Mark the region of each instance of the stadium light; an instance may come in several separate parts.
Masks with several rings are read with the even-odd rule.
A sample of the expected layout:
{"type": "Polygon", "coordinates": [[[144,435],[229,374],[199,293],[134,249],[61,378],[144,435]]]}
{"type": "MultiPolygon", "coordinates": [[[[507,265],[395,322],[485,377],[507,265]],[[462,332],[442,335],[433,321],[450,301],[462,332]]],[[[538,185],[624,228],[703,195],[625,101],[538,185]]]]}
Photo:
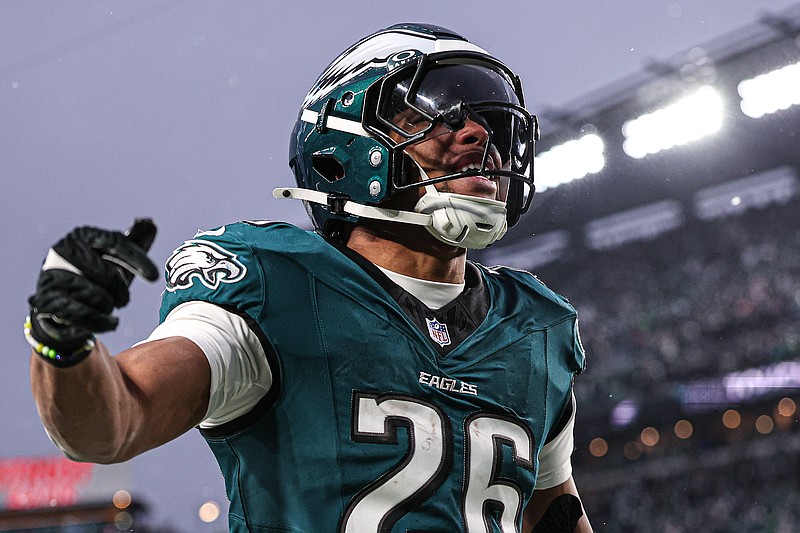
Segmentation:
{"type": "Polygon", "coordinates": [[[759,118],[766,114],[773,113],[787,108],[793,105],[800,104],[800,62],[798,62],[740,82],[738,86],[738,92],[741,97],[740,107],[744,114],[753,118],[759,118]]]}
{"type": "Polygon", "coordinates": [[[690,142],[718,131],[722,125],[723,115],[723,101],[718,92],[710,86],[703,86],[692,94],[673,104],[652,113],[646,114],[624,123],[622,132],[626,139],[623,143],[623,150],[631,157],[639,159],[651,154],[690,142]]]}
{"type": "Polygon", "coordinates": [[[220,507],[218,503],[214,501],[207,501],[199,507],[198,515],[201,520],[206,523],[210,523],[216,521],[220,514],[220,507]]]}
{"type": "Polygon", "coordinates": [[[539,155],[535,159],[535,178],[537,192],[569,182],[600,171],[605,165],[603,140],[597,134],[587,134],[580,138],[558,145],[539,155]]]}

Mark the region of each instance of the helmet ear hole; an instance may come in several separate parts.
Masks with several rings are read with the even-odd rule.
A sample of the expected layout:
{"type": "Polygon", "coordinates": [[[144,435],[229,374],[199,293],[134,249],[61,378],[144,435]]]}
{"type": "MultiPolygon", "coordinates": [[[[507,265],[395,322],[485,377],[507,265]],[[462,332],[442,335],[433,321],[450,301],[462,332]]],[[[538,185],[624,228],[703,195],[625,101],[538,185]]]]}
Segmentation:
{"type": "Polygon", "coordinates": [[[343,178],[345,175],[344,167],[338,159],[331,155],[314,155],[312,158],[312,165],[314,170],[327,181],[331,183],[343,178]]]}

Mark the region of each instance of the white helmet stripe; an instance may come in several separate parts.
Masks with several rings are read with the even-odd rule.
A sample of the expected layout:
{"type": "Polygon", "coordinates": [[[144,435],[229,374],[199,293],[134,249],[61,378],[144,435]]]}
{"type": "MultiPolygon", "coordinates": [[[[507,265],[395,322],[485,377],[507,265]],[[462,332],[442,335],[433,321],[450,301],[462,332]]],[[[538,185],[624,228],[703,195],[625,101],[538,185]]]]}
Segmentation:
{"type": "MultiPolygon", "coordinates": [[[[325,123],[326,127],[334,130],[364,137],[373,137],[365,130],[364,130],[360,122],[354,121],[332,116],[328,116],[325,123]]],[[[301,120],[311,124],[316,124],[318,119],[319,113],[311,110],[306,109],[302,111],[301,120]]]]}
{"type": "Polygon", "coordinates": [[[358,43],[340,55],[322,74],[304,100],[302,108],[307,108],[334,90],[371,68],[384,66],[391,56],[406,50],[415,50],[424,54],[447,51],[470,51],[488,54],[485,50],[463,39],[443,39],[408,29],[404,30],[394,28],[372,36],[358,43]]]}

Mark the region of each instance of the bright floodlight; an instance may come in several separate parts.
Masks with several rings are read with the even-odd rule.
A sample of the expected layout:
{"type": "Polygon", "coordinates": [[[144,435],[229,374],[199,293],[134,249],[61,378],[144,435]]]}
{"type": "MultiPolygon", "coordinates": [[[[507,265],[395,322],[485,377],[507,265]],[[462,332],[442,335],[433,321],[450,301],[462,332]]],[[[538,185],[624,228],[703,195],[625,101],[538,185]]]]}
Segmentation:
{"type": "Polygon", "coordinates": [[[765,114],[772,113],[785,109],[793,105],[800,104],[800,62],[739,82],[738,91],[742,99],[740,103],[741,110],[747,115],[753,118],[759,118],[765,114]]]}
{"type": "Polygon", "coordinates": [[[539,193],[548,188],[581,178],[588,174],[599,172],[605,166],[604,149],[604,144],[601,138],[595,134],[588,134],[580,138],[558,145],[539,155],[535,159],[535,174],[536,188],[539,193]]]}
{"type": "Polygon", "coordinates": [[[643,115],[633,120],[625,122],[622,128],[622,132],[626,139],[623,143],[623,149],[631,157],[638,158],[690,142],[718,131],[722,125],[723,115],[723,102],[718,92],[710,86],[703,86],[694,93],[671,105],[655,112],[643,115]]]}

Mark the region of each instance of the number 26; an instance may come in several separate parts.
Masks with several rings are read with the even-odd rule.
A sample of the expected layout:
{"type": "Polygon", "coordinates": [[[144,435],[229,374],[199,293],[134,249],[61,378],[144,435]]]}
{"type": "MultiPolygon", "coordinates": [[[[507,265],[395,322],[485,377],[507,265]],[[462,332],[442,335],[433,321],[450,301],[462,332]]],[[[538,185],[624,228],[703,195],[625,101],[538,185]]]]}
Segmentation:
{"type": "MultiPolygon", "coordinates": [[[[352,439],[357,442],[396,443],[398,426],[407,428],[409,449],[403,460],[394,468],[363,489],[349,504],[341,522],[340,533],[388,533],[399,519],[432,494],[445,479],[452,464],[452,430],[447,416],[435,405],[408,396],[356,393],[353,402],[352,439]]],[[[516,533],[523,502],[521,489],[511,482],[497,477],[495,468],[501,460],[501,445],[511,446],[515,465],[533,471],[533,439],[529,429],[518,421],[487,413],[475,413],[465,420],[463,517],[465,532],[470,533],[484,533],[489,530],[484,511],[486,507],[502,509],[500,525],[502,533],[516,533]]]]}

